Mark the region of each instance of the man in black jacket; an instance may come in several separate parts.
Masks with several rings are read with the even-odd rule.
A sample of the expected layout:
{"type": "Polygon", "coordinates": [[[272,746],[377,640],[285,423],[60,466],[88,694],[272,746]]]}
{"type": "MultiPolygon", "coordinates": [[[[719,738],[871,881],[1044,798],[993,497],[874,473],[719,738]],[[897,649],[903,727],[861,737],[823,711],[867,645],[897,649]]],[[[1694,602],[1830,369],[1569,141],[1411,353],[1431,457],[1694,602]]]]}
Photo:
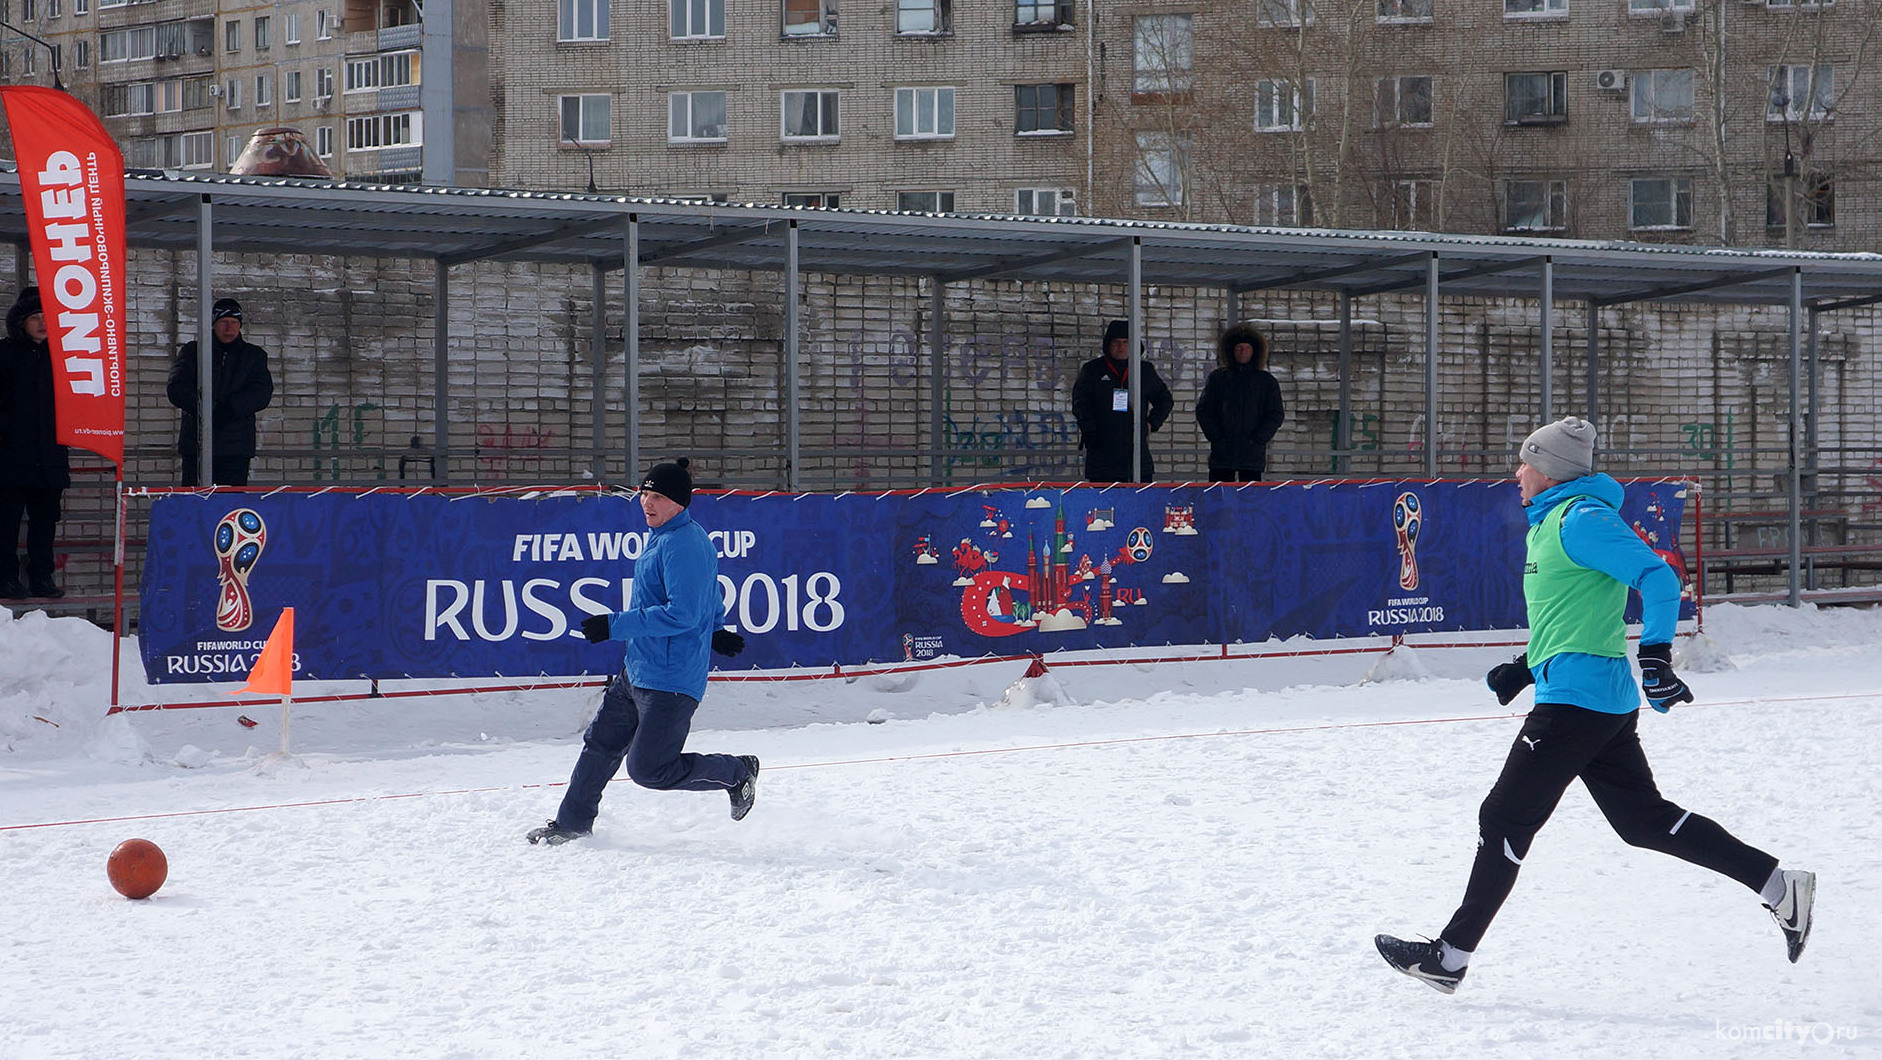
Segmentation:
{"type": "Polygon", "coordinates": [[[0,345],[0,546],[0,599],[20,599],[29,596],[49,599],[64,595],[53,579],[55,530],[61,515],[61,496],[70,483],[68,448],[56,443],[56,411],[52,362],[38,288],[28,285],[6,315],[6,341],[0,345]],[[16,549],[22,517],[27,521],[26,582],[21,580],[16,549]]]}
{"type": "Polygon", "coordinates": [[[1227,329],[1219,339],[1218,366],[1207,379],[1196,409],[1197,420],[1211,445],[1209,472],[1212,482],[1260,481],[1265,471],[1267,446],[1284,421],[1284,407],[1278,383],[1267,370],[1267,345],[1264,338],[1252,327],[1238,324],[1227,329]]]}
{"type": "Polygon", "coordinates": [[[1133,414],[1129,404],[1129,321],[1113,319],[1107,328],[1101,356],[1083,364],[1072,390],[1072,408],[1079,427],[1085,456],[1084,480],[1094,482],[1153,481],[1155,476],[1148,444],[1148,433],[1159,429],[1173,410],[1173,395],[1149,360],[1141,359],[1140,397],[1147,407],[1140,434],[1133,429],[1133,414]],[[1131,438],[1136,434],[1141,452],[1142,479],[1133,478],[1131,438]]]}
{"type": "MultiPolygon", "coordinates": [[[[274,388],[264,349],[241,338],[243,310],[234,298],[222,298],[213,303],[213,350],[212,476],[215,485],[247,486],[250,462],[256,451],[256,415],[271,403],[274,388]]],[[[199,375],[198,342],[192,341],[182,345],[171,367],[167,389],[169,401],[184,412],[177,447],[183,463],[183,486],[199,486],[199,375]]]]}

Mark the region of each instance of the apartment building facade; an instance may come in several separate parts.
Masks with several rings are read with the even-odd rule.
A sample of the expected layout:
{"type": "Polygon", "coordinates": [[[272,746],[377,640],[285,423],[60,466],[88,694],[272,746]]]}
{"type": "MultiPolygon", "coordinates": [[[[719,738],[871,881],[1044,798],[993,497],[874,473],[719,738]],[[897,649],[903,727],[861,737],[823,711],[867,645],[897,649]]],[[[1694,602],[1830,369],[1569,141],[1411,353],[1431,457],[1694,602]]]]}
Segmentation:
{"type": "MultiPolygon", "coordinates": [[[[97,112],[123,150],[127,167],[227,172],[256,130],[284,126],[299,128],[337,178],[401,183],[482,184],[487,181],[487,94],[482,58],[486,12],[481,4],[460,5],[432,0],[428,24],[415,0],[4,0],[9,21],[55,48],[62,82],[97,112]],[[469,93],[461,92],[462,67],[471,72],[469,93]]],[[[8,83],[52,83],[52,53],[33,41],[15,37],[0,44],[1,74],[8,83]]]]}
{"type": "Polygon", "coordinates": [[[607,192],[815,206],[1056,215],[1075,212],[1089,185],[1088,79],[1091,37],[1081,8],[1068,0],[992,3],[904,0],[869,6],[819,0],[493,0],[491,40],[496,81],[496,180],[507,187],[578,189],[592,185],[607,192]]]}
{"type": "Polygon", "coordinates": [[[1873,250],[1882,239],[1882,10],[1873,0],[1471,0],[1361,0],[1338,7],[1297,0],[1221,4],[1154,1],[1117,9],[1096,94],[1096,209],[1130,215],[1244,223],[1394,228],[1830,250],[1873,250]]]}
{"type": "Polygon", "coordinates": [[[1234,223],[1432,230],[1840,250],[1873,249],[1882,238],[1882,0],[1353,0],[1340,7],[1308,0],[1144,0],[1123,4],[997,0],[899,0],[867,6],[820,0],[498,0],[492,5],[498,184],[601,191],[872,208],[1101,215],[1234,223]]]}

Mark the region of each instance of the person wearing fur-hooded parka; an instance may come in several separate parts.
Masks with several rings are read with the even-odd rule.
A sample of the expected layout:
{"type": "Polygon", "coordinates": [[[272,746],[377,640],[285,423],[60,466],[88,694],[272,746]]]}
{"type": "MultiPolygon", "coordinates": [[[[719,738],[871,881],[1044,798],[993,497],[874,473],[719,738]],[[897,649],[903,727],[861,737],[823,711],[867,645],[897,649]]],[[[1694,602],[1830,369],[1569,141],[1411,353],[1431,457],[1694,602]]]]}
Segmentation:
{"type": "Polygon", "coordinates": [[[1264,337],[1252,327],[1238,323],[1225,330],[1218,341],[1218,368],[1209,374],[1195,412],[1199,423],[1210,444],[1209,473],[1212,481],[1259,481],[1265,472],[1267,446],[1284,421],[1284,406],[1277,379],[1267,370],[1268,348],[1264,337]]]}

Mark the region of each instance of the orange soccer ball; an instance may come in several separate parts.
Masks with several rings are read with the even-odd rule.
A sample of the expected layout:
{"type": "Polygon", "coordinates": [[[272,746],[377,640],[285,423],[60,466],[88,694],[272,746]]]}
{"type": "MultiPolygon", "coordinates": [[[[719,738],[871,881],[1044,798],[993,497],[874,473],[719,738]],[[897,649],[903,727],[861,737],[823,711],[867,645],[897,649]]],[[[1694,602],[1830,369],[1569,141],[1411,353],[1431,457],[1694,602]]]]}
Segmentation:
{"type": "Polygon", "coordinates": [[[150,841],[138,837],[121,842],[111,853],[107,861],[107,874],[114,889],[127,898],[144,899],[155,893],[167,879],[167,860],[160,848],[150,841]]]}

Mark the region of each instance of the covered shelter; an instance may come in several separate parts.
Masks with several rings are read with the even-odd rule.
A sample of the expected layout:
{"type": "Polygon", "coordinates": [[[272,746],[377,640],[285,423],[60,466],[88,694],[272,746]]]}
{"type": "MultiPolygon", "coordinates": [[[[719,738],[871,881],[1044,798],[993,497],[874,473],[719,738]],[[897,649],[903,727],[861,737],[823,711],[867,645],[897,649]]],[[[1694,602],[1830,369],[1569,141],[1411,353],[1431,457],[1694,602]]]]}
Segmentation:
{"type": "MultiPolygon", "coordinates": [[[[1789,423],[1785,474],[1791,600],[1799,599],[1804,477],[1815,461],[1817,322],[1821,315],[1882,302],[1882,256],[1400,232],[1259,228],[1108,219],[898,214],[502,190],[377,186],[291,179],[138,172],[125,181],[130,245],[195,255],[197,278],[211,277],[216,252],[422,259],[433,262],[433,408],[444,409],[453,384],[452,339],[465,325],[450,315],[452,268],[476,262],[533,262],[588,267],[593,289],[592,352],[596,366],[606,358],[608,285],[618,282],[625,350],[625,467],[640,467],[641,270],[657,266],[777,273],[783,304],[785,489],[804,488],[799,448],[800,286],[805,275],[919,278],[933,307],[926,315],[928,451],[938,483],[944,454],[941,356],[948,331],[946,296],[951,288],[994,280],[1121,286],[1127,294],[1135,359],[1143,336],[1143,293],[1149,287],[1215,288],[1232,300],[1261,292],[1308,291],[1338,296],[1340,393],[1334,454],[1350,454],[1352,322],[1355,301],[1384,294],[1424,297],[1423,474],[1432,479],[1441,473],[1437,409],[1440,306],[1445,298],[1510,299],[1533,303],[1540,340],[1536,420],[1573,412],[1600,421],[1603,361],[1596,316],[1604,308],[1639,303],[1776,307],[1787,311],[1789,423]],[[1585,407],[1568,408],[1552,393],[1558,312],[1585,317],[1585,407]]],[[[26,275],[26,224],[20,203],[0,207],[0,232],[20,249],[17,275],[26,275]]],[[[433,415],[437,479],[451,482],[454,450],[446,415],[433,415]]],[[[591,442],[597,458],[605,448],[603,373],[595,371],[591,442]]],[[[208,343],[212,284],[197,283],[200,341],[208,343]]],[[[0,174],[0,201],[20,196],[17,176],[0,174]]]]}

